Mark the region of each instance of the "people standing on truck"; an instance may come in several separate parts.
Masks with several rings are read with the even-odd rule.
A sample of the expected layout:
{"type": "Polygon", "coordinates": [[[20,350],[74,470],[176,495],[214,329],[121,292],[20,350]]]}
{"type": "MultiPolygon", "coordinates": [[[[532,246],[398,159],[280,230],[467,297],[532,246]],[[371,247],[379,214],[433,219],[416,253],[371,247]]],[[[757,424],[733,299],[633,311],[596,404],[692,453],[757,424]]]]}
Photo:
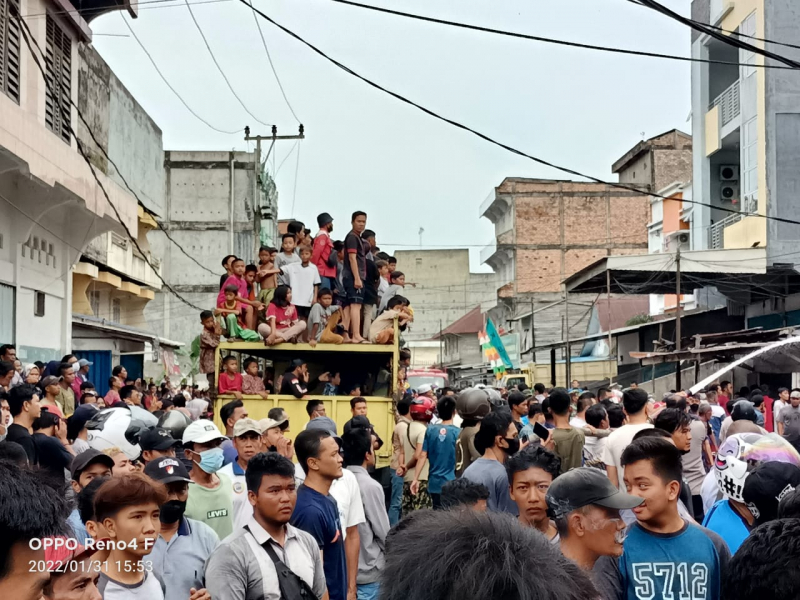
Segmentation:
{"type": "Polygon", "coordinates": [[[217,307],[221,306],[225,301],[225,290],[232,285],[237,287],[237,293],[235,300],[243,305],[244,312],[243,319],[247,329],[255,331],[256,327],[256,318],[257,312],[265,309],[264,305],[256,300],[250,300],[246,281],[244,277],[245,271],[245,262],[239,258],[235,258],[232,264],[233,273],[225,283],[217,298],[217,307]]]}
{"type": "Polygon", "coordinates": [[[365,246],[367,274],[364,283],[364,302],[362,310],[362,332],[364,336],[368,333],[377,313],[377,306],[380,300],[378,291],[380,279],[380,275],[375,262],[377,248],[375,240],[376,235],[374,231],[366,229],[361,234],[362,242],[365,246]]]}
{"type": "Polygon", "coordinates": [[[276,268],[274,262],[277,251],[275,248],[262,246],[259,250],[259,261],[257,265],[256,280],[260,287],[260,291],[258,297],[259,301],[266,305],[270,303],[277,287],[277,275],[280,274],[280,269],[276,268]]]}
{"type": "Polygon", "coordinates": [[[313,241],[313,249],[311,262],[317,267],[321,280],[321,287],[331,289],[333,289],[336,276],[338,258],[330,234],[333,230],[333,217],[328,213],[321,213],[317,218],[318,225],[320,229],[313,241]]]}
{"type": "Polygon", "coordinates": [[[379,315],[387,310],[389,301],[394,297],[403,293],[405,285],[405,274],[399,271],[395,271],[390,274],[390,284],[381,298],[381,301],[378,310],[379,315]]]}
{"type": "Polygon", "coordinates": [[[288,265],[281,268],[287,279],[287,284],[291,289],[292,300],[300,320],[307,323],[312,305],[316,303],[321,280],[317,267],[310,262],[312,252],[310,248],[302,247],[299,251],[301,262],[288,265]]]}
{"type": "Polygon", "coordinates": [[[361,334],[361,318],[365,292],[364,288],[367,277],[366,248],[360,236],[366,227],[367,215],[362,211],[355,211],[351,217],[352,229],[345,238],[345,244],[346,260],[344,264],[342,279],[349,307],[348,311],[350,336],[353,343],[365,343],[366,341],[361,334]]]}

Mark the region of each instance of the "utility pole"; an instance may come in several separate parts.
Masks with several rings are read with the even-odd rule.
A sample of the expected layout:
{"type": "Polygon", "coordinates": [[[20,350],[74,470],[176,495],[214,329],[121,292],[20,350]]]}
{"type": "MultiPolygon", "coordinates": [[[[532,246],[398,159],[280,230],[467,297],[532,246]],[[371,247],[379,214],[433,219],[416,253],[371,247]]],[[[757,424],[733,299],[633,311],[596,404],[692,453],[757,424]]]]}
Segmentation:
{"type": "MultiPolygon", "coordinates": [[[[261,221],[261,209],[259,201],[259,187],[261,172],[261,144],[262,140],[267,140],[271,141],[270,147],[264,160],[268,160],[277,140],[300,140],[305,139],[304,130],[304,126],[299,124],[299,135],[277,135],[277,125],[272,126],[270,136],[251,136],[249,126],[245,126],[245,141],[256,141],[254,173],[253,199],[254,205],[254,256],[258,256],[260,245],[261,221]]],[[[276,213],[272,218],[278,218],[276,213]]]]}
{"type": "MultiPolygon", "coordinates": [[[[608,345],[609,359],[611,359],[613,350],[612,345],[613,345],[611,321],[611,279],[610,270],[606,269],[607,296],[608,340],[608,345]]],[[[611,386],[613,382],[613,375],[609,374],[609,386],[611,386]]],[[[614,352],[614,362],[617,362],[616,352],[614,352]]]]}
{"type": "Polygon", "coordinates": [[[565,285],[564,287],[564,302],[565,324],[565,340],[566,344],[565,351],[566,349],[565,362],[565,372],[566,382],[564,387],[568,389],[571,383],[571,352],[570,335],[569,312],[569,296],[565,285]]]}
{"type": "MultiPolygon", "coordinates": [[[[680,353],[681,349],[681,314],[682,310],[681,301],[681,273],[680,269],[681,261],[681,254],[680,243],[678,243],[676,255],[676,297],[677,301],[675,333],[675,347],[676,355],[680,353]]],[[[680,392],[682,387],[681,376],[681,363],[678,356],[676,374],[676,390],[680,392]]]]}

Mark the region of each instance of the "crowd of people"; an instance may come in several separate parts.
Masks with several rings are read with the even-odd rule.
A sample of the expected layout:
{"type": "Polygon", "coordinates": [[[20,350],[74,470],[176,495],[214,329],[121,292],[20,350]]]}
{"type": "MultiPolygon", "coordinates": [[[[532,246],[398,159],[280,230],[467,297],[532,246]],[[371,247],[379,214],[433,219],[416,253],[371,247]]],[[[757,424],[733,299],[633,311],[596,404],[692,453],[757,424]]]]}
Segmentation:
{"type": "Polygon", "coordinates": [[[353,396],[350,419],[339,427],[318,399],[307,400],[308,420],[293,437],[285,409],[275,407],[260,422],[251,418],[240,398],[220,407],[221,432],[206,411],[195,416],[185,407],[164,411],[156,424],[145,425],[132,415],[142,407],[138,391],[119,390],[122,402],[100,411],[95,403],[82,402],[69,416],[69,407],[48,398],[58,395],[24,379],[16,384],[3,372],[3,399],[12,418],[0,447],[0,589],[19,600],[119,600],[404,599],[555,598],[597,600],[672,598],[747,600],[796,598],[795,560],[800,559],[794,536],[800,529],[800,456],[796,447],[800,391],[780,390],[774,402],[762,388],[731,396],[727,382],[695,394],[672,393],[657,401],[641,388],[589,390],[519,386],[511,390],[478,387],[456,392],[423,388],[398,397],[389,478],[376,466],[376,453],[384,444],[369,419],[367,400],[353,396]]]}

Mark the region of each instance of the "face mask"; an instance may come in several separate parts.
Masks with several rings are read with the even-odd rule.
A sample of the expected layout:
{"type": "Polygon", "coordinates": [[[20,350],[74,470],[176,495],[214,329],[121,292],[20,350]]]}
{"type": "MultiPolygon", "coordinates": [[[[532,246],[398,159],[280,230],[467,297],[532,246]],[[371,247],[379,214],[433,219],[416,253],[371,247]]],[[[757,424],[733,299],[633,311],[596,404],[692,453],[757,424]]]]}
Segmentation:
{"type": "Polygon", "coordinates": [[[211,475],[216,472],[223,466],[224,460],[224,454],[222,448],[214,448],[199,453],[201,459],[199,465],[200,469],[211,475]]]}
{"type": "Polygon", "coordinates": [[[512,455],[516,454],[520,448],[520,440],[517,438],[504,438],[508,445],[508,447],[503,449],[507,454],[512,455]]]}
{"type": "Polygon", "coordinates": [[[169,524],[175,523],[183,517],[187,503],[187,501],[171,500],[162,505],[160,512],[160,520],[162,523],[169,524]]]}

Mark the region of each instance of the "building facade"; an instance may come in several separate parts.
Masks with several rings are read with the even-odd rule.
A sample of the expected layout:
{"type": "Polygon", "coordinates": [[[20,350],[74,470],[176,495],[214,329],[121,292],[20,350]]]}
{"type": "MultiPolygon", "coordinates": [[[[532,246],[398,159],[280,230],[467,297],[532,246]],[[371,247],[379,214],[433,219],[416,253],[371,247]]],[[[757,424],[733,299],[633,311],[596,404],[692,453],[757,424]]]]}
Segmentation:
{"type": "Polygon", "coordinates": [[[410,301],[415,311],[415,319],[410,331],[403,337],[408,340],[420,340],[431,339],[444,329],[479,305],[489,308],[496,303],[496,275],[492,273],[474,273],[470,272],[469,253],[467,249],[421,250],[398,250],[394,255],[397,259],[397,269],[405,274],[407,283],[403,293],[410,301]]]}
{"type": "MultiPolygon", "coordinates": [[[[220,287],[220,277],[224,272],[220,262],[225,255],[232,254],[251,262],[257,261],[257,251],[261,243],[273,243],[277,235],[277,193],[267,185],[272,179],[265,178],[262,169],[256,168],[255,153],[207,151],[168,151],[164,153],[165,185],[164,211],[158,216],[161,226],[192,258],[169,241],[162,230],[154,230],[150,236],[153,252],[162,257],[162,275],[174,290],[197,306],[213,310],[220,287]]],[[[201,332],[199,312],[189,308],[170,293],[157,293],[154,301],[148,304],[145,311],[147,321],[162,332],[164,337],[189,345],[201,332]]],[[[182,371],[187,374],[190,369],[187,358],[179,358],[182,371]]]]}
{"type": "Polygon", "coordinates": [[[109,202],[118,209],[122,222],[138,237],[138,202],[121,182],[94,160],[95,175],[78,150],[74,132],[85,142],[87,131],[82,131],[76,106],[93,106],[95,89],[82,85],[83,54],[93,34],[87,20],[107,11],[121,9],[121,4],[98,2],[87,8],[73,9],[72,5],[38,0],[8,0],[0,5],[0,115],[0,302],[0,341],[15,343],[22,362],[55,360],[73,349],[73,269],[92,239],[112,231],[121,236],[126,235],[109,202]],[[24,32],[47,58],[40,62],[46,74],[46,81],[25,41],[24,32]],[[19,20],[18,14],[44,14],[43,18],[19,20]],[[108,193],[108,201],[99,186],[108,193]]]}
{"type": "MultiPolygon", "coordinates": [[[[743,66],[716,64],[692,63],[692,103],[694,155],[693,197],[714,207],[694,206],[696,218],[692,233],[693,249],[706,249],[767,247],[768,265],[779,263],[798,264],[798,255],[793,255],[800,230],[796,225],[767,220],[754,214],[774,216],[796,220],[800,219],[800,201],[797,196],[799,174],[797,157],[800,150],[800,89],[791,70],[761,68],[766,59],[762,56],[692,32],[692,57],[739,63],[743,66]]],[[[794,44],[800,43],[800,5],[790,0],[693,0],[692,15],[694,19],[747,35],[794,44]]],[[[781,45],[779,54],[798,60],[800,51],[781,45]]],[[[764,42],[747,38],[748,43],[763,48],[764,42]]]]}

